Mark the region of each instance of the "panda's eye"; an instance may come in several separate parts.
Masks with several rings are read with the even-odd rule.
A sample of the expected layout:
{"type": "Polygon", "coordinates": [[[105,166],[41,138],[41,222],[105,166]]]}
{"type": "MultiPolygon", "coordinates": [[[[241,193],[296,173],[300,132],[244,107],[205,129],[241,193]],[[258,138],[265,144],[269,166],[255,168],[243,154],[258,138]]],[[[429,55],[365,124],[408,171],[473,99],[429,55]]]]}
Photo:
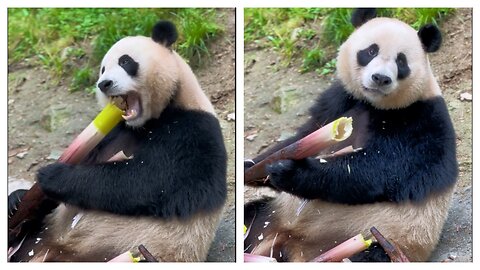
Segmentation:
{"type": "Polygon", "coordinates": [[[371,56],[375,56],[377,55],[377,51],[376,48],[372,47],[368,49],[368,54],[371,56]]]}
{"type": "Polygon", "coordinates": [[[101,72],[102,75],[105,71],[105,67],[102,67],[101,72]]]}
{"type": "Polygon", "coordinates": [[[130,59],[128,58],[125,58],[121,59],[121,60],[119,64],[120,65],[122,66],[127,65],[130,61],[130,59]]]}

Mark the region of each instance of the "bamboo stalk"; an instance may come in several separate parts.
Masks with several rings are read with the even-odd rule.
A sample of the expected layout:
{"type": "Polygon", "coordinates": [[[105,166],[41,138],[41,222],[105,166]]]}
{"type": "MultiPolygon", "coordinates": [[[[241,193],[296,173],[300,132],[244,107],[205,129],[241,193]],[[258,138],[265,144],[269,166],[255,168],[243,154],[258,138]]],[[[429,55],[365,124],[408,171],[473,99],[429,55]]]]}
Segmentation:
{"type": "Polygon", "coordinates": [[[260,185],[265,181],[261,180],[267,176],[266,167],[267,165],[279,160],[286,159],[292,159],[297,160],[316,155],[322,150],[337,143],[346,139],[351,135],[353,130],[351,117],[342,117],[299,140],[272,154],[260,162],[249,168],[245,172],[245,184],[250,185],[260,185]]]}
{"type": "Polygon", "coordinates": [[[244,262],[266,262],[270,263],[273,262],[277,262],[277,260],[275,258],[258,255],[256,255],[248,253],[244,253],[244,262]]]}
{"type": "Polygon", "coordinates": [[[312,260],[312,262],[341,262],[343,259],[348,258],[366,249],[371,245],[372,241],[371,239],[365,240],[362,234],[358,234],[324,253],[312,260]]]}
{"type": "Polygon", "coordinates": [[[392,262],[410,262],[410,261],[404,253],[396,246],[392,243],[387,240],[374,226],[370,230],[372,234],[376,239],[377,241],[382,247],[390,258],[392,262]]]}
{"type": "MultiPolygon", "coordinates": [[[[122,120],[123,111],[114,104],[110,102],[84,130],[80,133],[63,153],[58,161],[63,163],[74,164],[81,162],[96,145],[122,120]]],[[[13,244],[15,240],[25,235],[24,225],[33,220],[38,220],[58,206],[59,203],[49,202],[37,182],[24,195],[21,200],[17,210],[13,216],[8,221],[9,234],[8,235],[9,247],[13,244]]]]}

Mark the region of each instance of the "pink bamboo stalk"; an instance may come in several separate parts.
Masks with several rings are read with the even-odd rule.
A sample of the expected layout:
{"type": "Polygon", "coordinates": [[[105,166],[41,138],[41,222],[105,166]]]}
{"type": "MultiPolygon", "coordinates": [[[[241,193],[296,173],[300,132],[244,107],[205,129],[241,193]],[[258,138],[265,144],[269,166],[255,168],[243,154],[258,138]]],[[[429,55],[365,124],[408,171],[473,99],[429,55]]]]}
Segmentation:
{"type": "MultiPolygon", "coordinates": [[[[76,164],[83,160],[92,149],[122,120],[123,111],[112,103],[109,103],[97,116],[77,137],[63,153],[58,161],[70,164],[76,164]]],[[[17,210],[13,216],[8,220],[9,236],[9,247],[15,239],[24,235],[23,225],[31,220],[37,219],[38,210],[42,204],[47,198],[37,182],[25,194],[22,198],[17,210]]]]}
{"type": "Polygon", "coordinates": [[[366,249],[371,245],[372,241],[371,239],[365,240],[362,234],[359,234],[333,248],[324,253],[312,260],[312,262],[341,262],[344,258],[348,258],[366,249]]]}
{"type": "Polygon", "coordinates": [[[267,176],[266,165],[282,159],[292,159],[297,160],[316,155],[324,149],[348,138],[351,134],[353,130],[351,117],[342,117],[299,140],[272,154],[260,162],[246,170],[245,175],[245,184],[254,185],[264,181],[259,181],[267,176]]]}

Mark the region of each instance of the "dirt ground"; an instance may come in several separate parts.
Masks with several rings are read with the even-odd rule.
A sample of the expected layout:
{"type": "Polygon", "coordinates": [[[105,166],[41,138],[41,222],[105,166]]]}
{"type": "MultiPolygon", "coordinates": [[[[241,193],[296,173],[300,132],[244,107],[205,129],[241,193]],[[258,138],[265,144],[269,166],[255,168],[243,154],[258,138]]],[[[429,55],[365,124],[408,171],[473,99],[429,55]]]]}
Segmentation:
{"type": "MultiPolygon", "coordinates": [[[[430,261],[439,261],[472,262],[472,256],[472,101],[460,101],[460,94],[465,93],[472,94],[472,14],[471,9],[459,9],[456,13],[447,19],[440,25],[443,35],[443,44],[440,50],[430,56],[431,65],[443,91],[457,135],[457,154],[460,170],[458,181],[448,219],[444,227],[440,242],[430,261]]],[[[280,66],[280,58],[276,53],[266,49],[249,49],[245,55],[245,154],[246,158],[254,157],[264,149],[293,134],[296,127],[307,120],[307,111],[320,92],[328,87],[333,79],[333,75],[322,77],[317,75],[313,72],[300,75],[297,68],[285,68],[280,66]],[[290,96],[285,112],[279,114],[272,109],[271,101],[275,91],[288,92],[290,96]]],[[[245,193],[245,201],[249,201],[261,195],[276,195],[272,191],[265,189],[253,189],[246,186],[245,193]]]]}
{"type": "MultiPolygon", "coordinates": [[[[34,181],[36,172],[39,168],[55,161],[76,135],[80,133],[98,113],[99,109],[94,96],[81,91],[71,93],[67,90],[70,82],[61,81],[59,85],[52,83],[52,79],[45,70],[24,63],[9,67],[8,86],[8,177],[9,191],[22,187],[29,187],[34,181]]],[[[228,153],[228,197],[223,218],[208,257],[208,261],[235,261],[235,121],[226,119],[235,112],[235,9],[221,11],[221,24],[225,29],[225,33],[209,46],[210,55],[202,67],[194,70],[202,87],[209,97],[215,107],[222,129],[228,153]]]]}

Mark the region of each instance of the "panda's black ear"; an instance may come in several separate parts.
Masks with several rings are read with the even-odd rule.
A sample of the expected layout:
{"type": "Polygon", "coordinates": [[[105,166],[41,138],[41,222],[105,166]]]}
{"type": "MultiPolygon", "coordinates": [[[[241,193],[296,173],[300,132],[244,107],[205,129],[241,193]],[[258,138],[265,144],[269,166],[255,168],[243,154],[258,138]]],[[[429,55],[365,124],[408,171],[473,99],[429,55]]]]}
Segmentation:
{"type": "Polygon", "coordinates": [[[369,20],[375,18],[377,14],[376,13],[376,9],[374,8],[358,8],[353,11],[353,13],[351,19],[351,21],[354,27],[357,28],[359,27],[369,20]]]}
{"type": "Polygon", "coordinates": [[[431,24],[428,24],[424,26],[419,29],[418,34],[424,49],[428,53],[437,51],[440,47],[442,42],[442,36],[440,31],[435,25],[431,24]]]}
{"type": "Polygon", "coordinates": [[[177,40],[178,36],[178,34],[175,26],[172,22],[168,21],[160,21],[155,24],[155,25],[152,31],[152,39],[156,42],[161,44],[167,47],[169,47],[177,40]]]}

